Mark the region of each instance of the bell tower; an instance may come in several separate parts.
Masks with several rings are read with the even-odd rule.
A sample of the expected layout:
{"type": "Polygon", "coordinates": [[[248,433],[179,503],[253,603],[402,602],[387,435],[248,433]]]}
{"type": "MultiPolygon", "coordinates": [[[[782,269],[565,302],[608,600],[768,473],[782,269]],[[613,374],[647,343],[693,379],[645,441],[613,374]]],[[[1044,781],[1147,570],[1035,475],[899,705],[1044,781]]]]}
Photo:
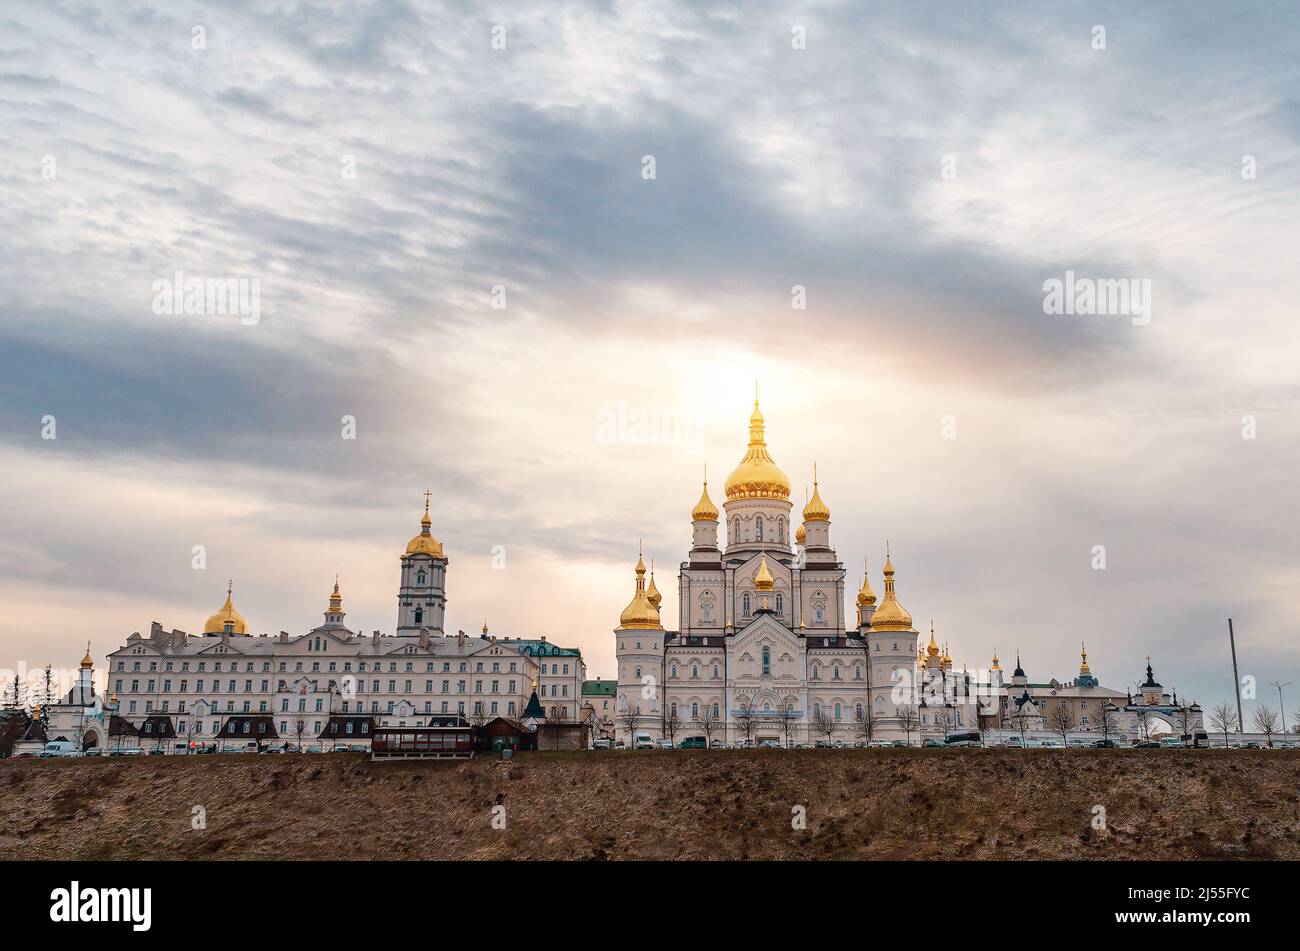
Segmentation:
{"type": "Polygon", "coordinates": [[[429,502],[432,492],[425,491],[425,506],[420,533],[411,539],[401,557],[401,573],[397,633],[417,634],[422,627],[441,635],[443,631],[446,597],[445,592],[446,570],[449,562],[442,545],[430,532],[429,502]]]}

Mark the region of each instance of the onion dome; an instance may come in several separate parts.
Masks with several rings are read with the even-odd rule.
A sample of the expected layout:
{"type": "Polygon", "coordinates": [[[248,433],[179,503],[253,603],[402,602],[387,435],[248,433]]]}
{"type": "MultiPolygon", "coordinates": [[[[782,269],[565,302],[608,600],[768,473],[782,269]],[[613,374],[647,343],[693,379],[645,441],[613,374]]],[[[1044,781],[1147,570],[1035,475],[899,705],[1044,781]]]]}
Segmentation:
{"type": "Polygon", "coordinates": [[[872,616],[870,630],[875,631],[912,631],[912,617],[897,601],[895,593],[894,570],[891,559],[888,555],[883,569],[885,590],[883,599],[872,616]]]}
{"type": "Polygon", "coordinates": [[[803,510],[803,522],[820,521],[829,522],[830,518],[829,509],[820,496],[815,465],[814,468],[814,487],[812,497],[805,506],[803,510]]]}
{"type": "Polygon", "coordinates": [[[795,537],[796,543],[799,545],[804,545],[806,541],[806,527],[801,523],[796,530],[795,537]]]}
{"type": "Polygon", "coordinates": [[[649,582],[646,593],[648,599],[658,612],[662,600],[662,596],[655,584],[653,566],[652,562],[649,582]]]}
{"type": "Polygon", "coordinates": [[[88,641],[86,653],[80,663],[80,667],[83,669],[93,669],[93,660],[90,654],[90,642],[88,641]]]}
{"type": "Polygon", "coordinates": [[[647,629],[660,630],[661,626],[658,611],[649,599],[646,589],[646,570],[643,559],[639,557],[636,569],[636,591],[634,597],[620,615],[620,629],[647,629]]]}
{"type": "Polygon", "coordinates": [[[429,500],[430,492],[425,493],[426,502],[424,514],[421,520],[421,533],[410,540],[405,551],[405,555],[424,554],[440,558],[445,557],[442,544],[432,535],[430,530],[431,522],[429,514],[429,500]]]}
{"type": "Polygon", "coordinates": [[[996,653],[996,649],[995,649],[990,670],[993,671],[1001,671],[999,659],[996,653]]]}
{"type": "Polygon", "coordinates": [[[342,597],[340,592],[338,575],[336,579],[329,601],[327,613],[343,613],[342,601],[342,597]]]}
{"type": "Polygon", "coordinates": [[[1085,676],[1091,676],[1086,654],[1086,649],[1081,642],[1081,658],[1080,675],[1085,676]]]}
{"type": "Polygon", "coordinates": [[[876,603],[877,597],[870,585],[864,568],[863,582],[857,596],[857,603],[859,607],[869,606],[876,603]]]}
{"type": "Polygon", "coordinates": [[[788,477],[774,462],[767,449],[764,436],[764,420],[756,397],[753,412],[750,417],[750,441],[746,453],[736,468],[728,477],[725,484],[725,493],[728,500],[748,498],[768,498],[789,499],[790,485],[788,477]]]}
{"type": "Polygon", "coordinates": [[[247,626],[245,620],[233,606],[232,600],[233,580],[228,585],[227,599],[219,611],[208,618],[203,627],[203,634],[217,634],[226,633],[229,625],[229,633],[242,635],[247,633],[247,626]]]}
{"type": "Polygon", "coordinates": [[[691,514],[692,521],[718,521],[719,511],[708,495],[706,478],[703,483],[702,493],[699,501],[695,506],[691,514]]]}

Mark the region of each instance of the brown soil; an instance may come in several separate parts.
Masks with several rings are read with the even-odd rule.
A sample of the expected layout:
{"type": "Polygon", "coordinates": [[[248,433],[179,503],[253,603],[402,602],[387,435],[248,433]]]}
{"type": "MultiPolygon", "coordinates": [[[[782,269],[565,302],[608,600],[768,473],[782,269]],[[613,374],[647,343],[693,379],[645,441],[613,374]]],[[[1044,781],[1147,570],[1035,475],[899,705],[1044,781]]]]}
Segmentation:
{"type": "Polygon", "coordinates": [[[822,859],[1046,858],[1147,859],[1300,859],[1300,754],[1281,751],[752,750],[748,751],[660,751],[522,754],[510,763],[483,756],[467,761],[372,763],[361,754],[10,760],[0,763],[0,858],[73,859],[215,858],[356,859],[822,859]],[[793,806],[807,807],[806,831],[791,828],[793,806]],[[1093,830],[1094,805],[1105,806],[1107,830],[1093,830]],[[206,830],[192,830],[193,807],[206,810],[206,830]],[[506,829],[491,826],[495,805],[505,806],[506,829]]]}

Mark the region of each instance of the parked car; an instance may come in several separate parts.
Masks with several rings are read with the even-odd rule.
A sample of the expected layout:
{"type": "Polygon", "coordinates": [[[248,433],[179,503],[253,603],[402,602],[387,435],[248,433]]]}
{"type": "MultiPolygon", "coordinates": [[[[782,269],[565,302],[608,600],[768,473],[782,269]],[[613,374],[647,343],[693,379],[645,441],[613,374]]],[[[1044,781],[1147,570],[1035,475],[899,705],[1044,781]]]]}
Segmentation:
{"type": "Polygon", "coordinates": [[[1182,748],[1187,745],[1181,737],[1170,736],[1162,738],[1159,742],[1160,748],[1182,748]]]}
{"type": "Polygon", "coordinates": [[[670,750],[674,748],[674,745],[672,740],[665,738],[660,738],[655,745],[659,749],[665,749],[670,750]]]}
{"type": "Polygon", "coordinates": [[[680,744],[680,749],[703,749],[707,747],[706,737],[694,736],[684,738],[680,744]]]}
{"type": "Polygon", "coordinates": [[[875,740],[870,743],[871,748],[891,748],[895,745],[893,742],[886,740],[875,740]]]}
{"type": "Polygon", "coordinates": [[[63,757],[75,757],[83,755],[71,741],[61,740],[54,740],[46,743],[42,750],[38,755],[40,758],[63,757]]]}
{"type": "Polygon", "coordinates": [[[771,749],[781,748],[779,742],[773,739],[763,739],[757,743],[758,748],[771,749]]]}
{"type": "Polygon", "coordinates": [[[1145,741],[1134,744],[1134,749],[1157,749],[1161,748],[1161,744],[1153,741],[1145,741]]]}
{"type": "Polygon", "coordinates": [[[1020,749],[1025,748],[1025,744],[1021,736],[1008,736],[1005,741],[1005,747],[1008,748],[1020,749]]]}
{"type": "Polygon", "coordinates": [[[593,749],[612,749],[612,744],[610,740],[603,738],[594,740],[593,749]]]}
{"type": "Polygon", "coordinates": [[[1115,741],[1110,739],[1103,739],[1097,741],[1092,744],[1092,748],[1118,748],[1119,744],[1115,741]]]}
{"type": "Polygon", "coordinates": [[[649,735],[638,735],[634,744],[636,749],[654,749],[655,745],[649,735]]]}
{"type": "Polygon", "coordinates": [[[942,748],[946,745],[942,741],[932,738],[928,738],[923,741],[922,748],[942,748]]]}
{"type": "Polygon", "coordinates": [[[946,746],[960,748],[973,747],[977,747],[981,745],[981,737],[979,731],[955,731],[947,734],[944,742],[946,746]]]}
{"type": "Polygon", "coordinates": [[[1065,748],[1061,741],[1053,739],[1045,739],[1041,741],[1040,747],[1047,749],[1061,749],[1065,748]]]}
{"type": "Polygon", "coordinates": [[[892,741],[892,746],[897,747],[902,747],[904,748],[911,747],[912,743],[908,740],[895,739],[897,740],[892,741]]]}

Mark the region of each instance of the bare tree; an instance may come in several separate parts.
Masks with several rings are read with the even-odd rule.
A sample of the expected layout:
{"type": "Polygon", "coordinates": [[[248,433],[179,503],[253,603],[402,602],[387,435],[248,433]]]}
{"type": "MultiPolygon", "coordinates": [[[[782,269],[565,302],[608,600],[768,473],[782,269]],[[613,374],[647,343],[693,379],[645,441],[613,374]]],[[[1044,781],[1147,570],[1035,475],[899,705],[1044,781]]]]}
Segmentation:
{"type": "Polygon", "coordinates": [[[778,725],[782,733],[785,747],[791,747],[791,737],[797,727],[798,715],[793,706],[787,702],[782,702],[777,709],[778,725]]]}
{"type": "Polygon", "coordinates": [[[1195,746],[1195,739],[1192,735],[1192,728],[1193,717],[1191,708],[1188,704],[1183,703],[1176,709],[1176,715],[1179,726],[1182,740],[1185,746],[1190,739],[1195,746]]]}
{"type": "Polygon", "coordinates": [[[857,734],[862,737],[865,742],[870,743],[874,737],[876,726],[869,702],[855,711],[855,717],[854,721],[857,734]]]}
{"type": "Polygon", "coordinates": [[[1150,737],[1150,719],[1149,712],[1140,706],[1135,712],[1135,718],[1137,723],[1139,740],[1143,742],[1149,741],[1150,737]]]}
{"type": "Polygon", "coordinates": [[[1063,747],[1068,745],[1068,734],[1075,726],[1075,718],[1073,712],[1063,699],[1051,711],[1049,715],[1049,724],[1053,731],[1061,735],[1063,747]]]}
{"type": "Polygon", "coordinates": [[[695,719],[705,736],[708,747],[713,747],[713,736],[721,727],[720,719],[711,704],[704,703],[700,716],[695,719]]]}
{"type": "Polygon", "coordinates": [[[1213,729],[1223,734],[1224,740],[1224,747],[1227,748],[1229,743],[1228,734],[1237,730],[1239,726],[1238,717],[1236,711],[1232,705],[1226,702],[1221,702],[1212,709],[1210,715],[1210,723],[1213,729]]]}
{"type": "Polygon", "coordinates": [[[305,719],[299,718],[294,723],[294,732],[297,740],[298,752],[302,754],[303,750],[302,740],[306,729],[306,723],[305,719]]]}
{"type": "Polygon", "coordinates": [[[617,712],[617,722],[628,732],[628,747],[634,750],[636,741],[636,731],[640,718],[639,708],[629,704],[617,712]]]}
{"type": "Polygon", "coordinates": [[[946,738],[947,733],[951,731],[955,721],[954,712],[951,707],[945,705],[936,709],[933,720],[935,727],[939,729],[942,738],[946,738]]]}
{"type": "Polygon", "coordinates": [[[911,744],[911,737],[918,725],[917,714],[915,708],[905,705],[899,709],[897,717],[900,727],[904,730],[909,747],[911,744]]]}
{"type": "Polygon", "coordinates": [[[1256,730],[1265,734],[1268,745],[1272,746],[1272,736],[1278,729],[1278,714],[1269,707],[1263,705],[1255,711],[1253,720],[1256,730]]]}
{"type": "Polygon", "coordinates": [[[1099,700],[1096,725],[1104,740],[1109,740],[1116,729],[1116,708],[1107,700],[1099,700]]]}
{"type": "Polygon", "coordinates": [[[1021,742],[1021,747],[1024,748],[1026,744],[1026,735],[1028,728],[1028,722],[1029,718],[1023,704],[1017,708],[1017,712],[1011,717],[1012,722],[1018,731],[1021,742]]]}
{"type": "Polygon", "coordinates": [[[752,745],[754,733],[757,727],[757,722],[752,706],[749,702],[743,702],[737,712],[735,718],[736,725],[738,730],[744,738],[746,746],[752,745]]]}
{"type": "Polygon", "coordinates": [[[675,736],[682,726],[682,721],[677,709],[676,704],[668,704],[665,709],[662,720],[662,735],[675,745],[675,736]]]}
{"type": "Polygon", "coordinates": [[[812,721],[811,726],[814,731],[825,736],[827,743],[830,743],[837,727],[837,723],[825,708],[819,708],[812,721]]]}
{"type": "Polygon", "coordinates": [[[0,706],[7,710],[15,711],[25,709],[28,697],[28,689],[20,674],[15,672],[11,680],[6,682],[3,688],[3,692],[0,696],[0,706]]]}
{"type": "Polygon", "coordinates": [[[51,664],[47,664],[42,673],[37,693],[37,700],[44,708],[58,702],[58,689],[57,680],[53,673],[51,664]]]}

